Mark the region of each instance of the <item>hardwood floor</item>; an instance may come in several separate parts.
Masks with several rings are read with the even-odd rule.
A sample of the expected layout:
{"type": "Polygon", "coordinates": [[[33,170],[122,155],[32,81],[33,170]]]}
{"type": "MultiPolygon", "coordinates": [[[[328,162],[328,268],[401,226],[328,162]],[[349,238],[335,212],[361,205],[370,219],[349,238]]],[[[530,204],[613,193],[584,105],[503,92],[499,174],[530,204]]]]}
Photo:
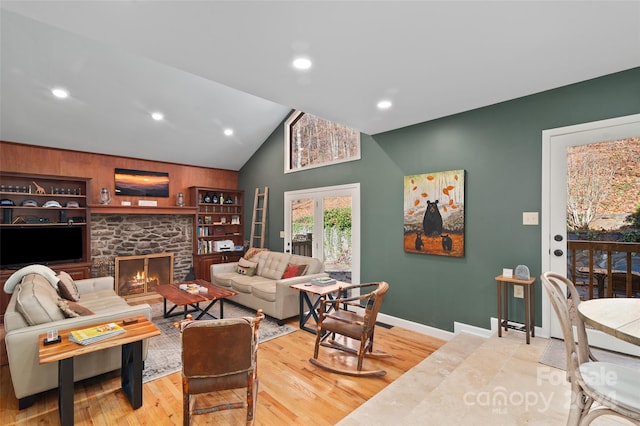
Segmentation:
{"type": "MultiPolygon", "coordinates": [[[[397,327],[390,328],[376,327],[376,348],[393,354],[392,358],[381,360],[366,360],[365,365],[386,369],[387,374],[380,378],[360,378],[335,374],[314,367],[307,360],[313,355],[314,335],[300,330],[261,344],[259,351],[259,392],[255,425],[333,425],[444,344],[441,340],[397,327]]],[[[115,372],[77,383],[75,389],[75,421],[77,425],[182,425],[182,401],[180,372],[146,383],[143,388],[143,406],[134,412],[120,387],[119,373],[115,372]]],[[[0,366],[0,425],[55,425],[59,424],[56,390],[45,392],[39,396],[33,406],[19,411],[13,391],[8,365],[0,366]]],[[[244,409],[197,416],[193,424],[242,424],[244,420],[244,409]]],[[[326,362],[352,365],[355,358],[322,348],[321,357],[326,362]]],[[[227,392],[225,397],[241,399],[241,391],[227,392]]],[[[200,396],[198,400],[205,401],[213,396],[200,396]]],[[[289,325],[297,327],[297,320],[292,320],[289,325]]]]}

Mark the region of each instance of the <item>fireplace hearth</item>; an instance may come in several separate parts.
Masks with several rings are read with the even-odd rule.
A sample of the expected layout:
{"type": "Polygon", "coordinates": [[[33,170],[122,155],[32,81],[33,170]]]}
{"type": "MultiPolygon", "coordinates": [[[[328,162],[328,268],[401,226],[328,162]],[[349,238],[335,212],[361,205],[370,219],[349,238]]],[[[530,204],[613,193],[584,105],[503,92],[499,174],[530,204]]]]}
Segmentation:
{"type": "Polygon", "coordinates": [[[155,288],[160,285],[171,283],[173,280],[173,253],[161,253],[157,254],[153,254],[133,256],[124,256],[116,257],[115,262],[115,284],[118,295],[125,298],[140,297],[155,293],[155,288]]]}

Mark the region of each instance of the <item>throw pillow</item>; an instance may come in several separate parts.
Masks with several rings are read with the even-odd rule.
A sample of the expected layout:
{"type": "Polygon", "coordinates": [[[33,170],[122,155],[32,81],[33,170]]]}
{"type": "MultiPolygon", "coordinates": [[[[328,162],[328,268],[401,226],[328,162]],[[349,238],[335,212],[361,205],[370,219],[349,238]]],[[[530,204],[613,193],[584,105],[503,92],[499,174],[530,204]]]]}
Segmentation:
{"type": "Polygon", "coordinates": [[[249,261],[243,257],[239,260],[236,271],[237,273],[248,276],[253,276],[255,273],[258,263],[249,261]]]}
{"type": "Polygon", "coordinates": [[[263,248],[249,248],[243,257],[246,259],[250,259],[252,258],[259,253],[263,251],[269,251],[269,249],[263,248]]]}
{"type": "Polygon", "coordinates": [[[90,315],[94,314],[94,312],[83,306],[75,302],[63,299],[58,299],[57,303],[64,315],[68,318],[90,315]]]}
{"type": "Polygon", "coordinates": [[[76,302],[80,300],[79,294],[77,286],[70,275],[62,270],[57,277],[59,280],[58,285],[58,289],[61,296],[65,299],[76,302]]]}
{"type": "Polygon", "coordinates": [[[287,268],[283,274],[282,277],[283,279],[288,278],[296,277],[297,276],[301,276],[305,274],[308,267],[308,265],[300,264],[301,265],[292,264],[288,264],[287,268]]]}

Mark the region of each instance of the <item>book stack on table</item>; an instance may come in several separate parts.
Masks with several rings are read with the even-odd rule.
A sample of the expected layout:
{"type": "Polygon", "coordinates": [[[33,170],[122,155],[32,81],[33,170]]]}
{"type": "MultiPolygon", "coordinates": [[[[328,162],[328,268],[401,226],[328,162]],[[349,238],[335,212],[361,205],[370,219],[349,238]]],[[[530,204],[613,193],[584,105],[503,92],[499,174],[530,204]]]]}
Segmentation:
{"type": "Polygon", "coordinates": [[[69,336],[69,339],[74,342],[83,345],[87,345],[93,343],[124,333],[126,330],[115,323],[110,323],[108,324],[87,328],[85,329],[72,331],[69,336]]]}
{"type": "Polygon", "coordinates": [[[321,277],[319,278],[315,278],[311,280],[311,283],[315,285],[322,286],[326,286],[334,284],[337,282],[335,279],[328,277],[321,277]]]}

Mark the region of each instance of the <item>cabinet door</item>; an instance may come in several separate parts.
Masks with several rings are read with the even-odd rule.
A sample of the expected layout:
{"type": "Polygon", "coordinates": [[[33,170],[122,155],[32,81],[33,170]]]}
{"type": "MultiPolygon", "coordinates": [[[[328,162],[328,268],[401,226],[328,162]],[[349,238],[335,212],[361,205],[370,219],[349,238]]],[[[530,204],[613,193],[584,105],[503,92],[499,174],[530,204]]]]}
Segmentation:
{"type": "Polygon", "coordinates": [[[197,261],[193,263],[195,263],[194,272],[197,279],[202,279],[211,283],[210,266],[214,264],[222,263],[222,255],[208,255],[206,256],[198,256],[197,261]]]}
{"type": "Polygon", "coordinates": [[[91,269],[90,264],[83,264],[81,265],[70,265],[62,267],[54,267],[53,269],[57,272],[63,271],[69,274],[73,280],[79,280],[86,279],[91,277],[91,269]]]}

